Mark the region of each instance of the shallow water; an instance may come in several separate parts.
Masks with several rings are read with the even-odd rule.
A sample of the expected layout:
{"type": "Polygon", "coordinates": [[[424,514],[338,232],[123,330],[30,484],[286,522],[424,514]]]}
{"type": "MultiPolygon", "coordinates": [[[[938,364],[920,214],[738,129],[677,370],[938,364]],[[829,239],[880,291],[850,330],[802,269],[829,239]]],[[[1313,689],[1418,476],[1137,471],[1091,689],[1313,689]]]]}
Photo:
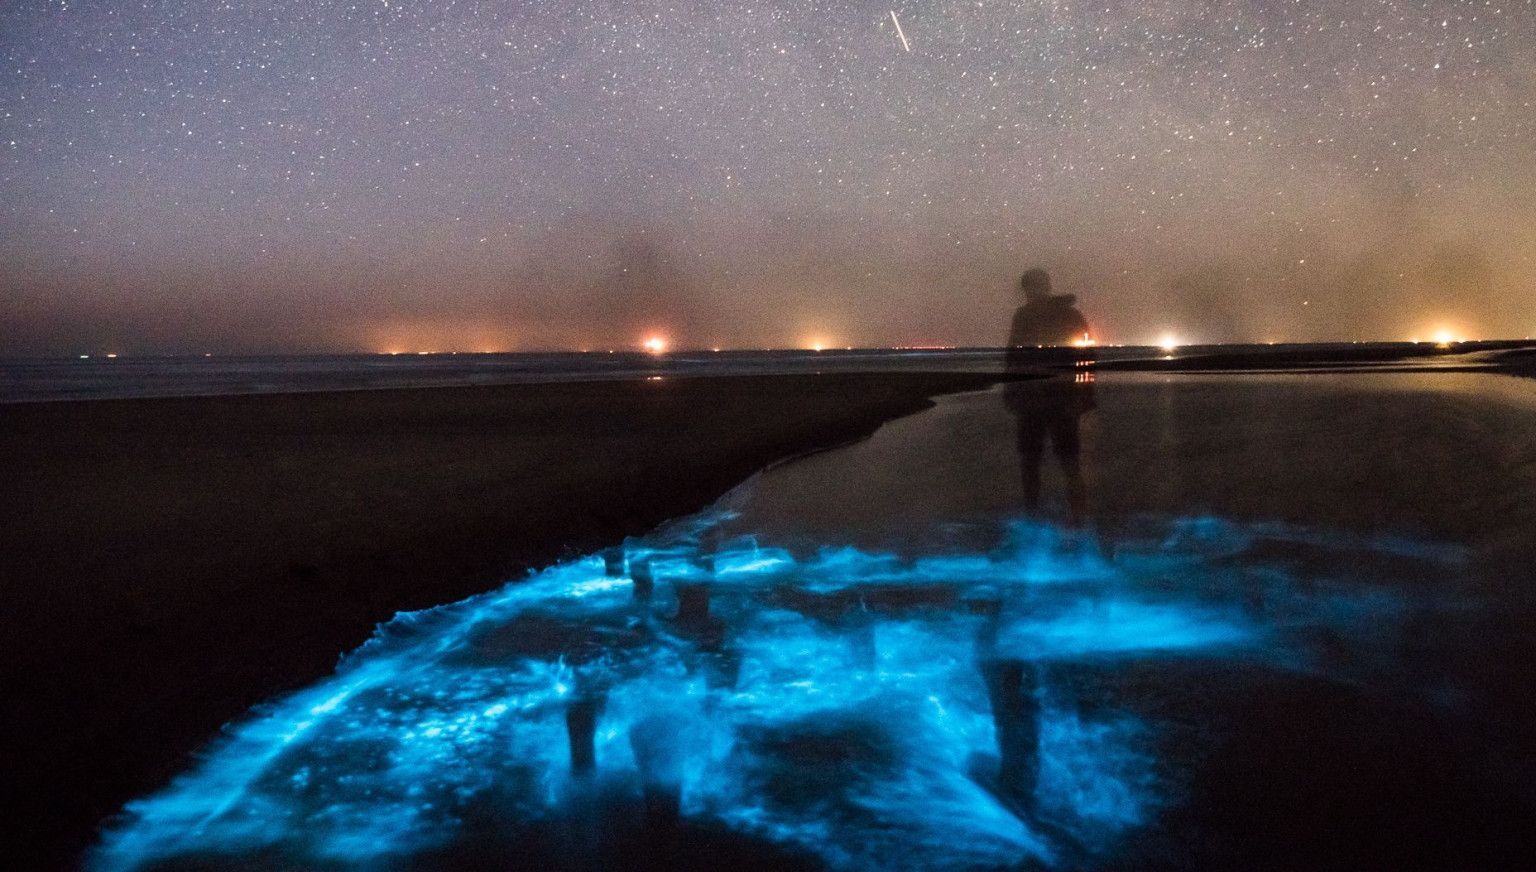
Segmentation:
{"type": "Polygon", "coordinates": [[[866,442],[781,465],[743,485],[712,508],[611,553],[570,561],[472,600],[398,617],[324,682],[253,712],[166,791],[131,804],[92,857],[96,867],[519,867],[1144,868],[1497,867],[1531,855],[1526,825],[1536,811],[1531,700],[1536,382],[1476,374],[1165,376],[1125,374],[1064,386],[1029,385],[946,398],[935,409],[889,424],[866,442]],[[1078,423],[1080,487],[1051,443],[1071,438],[1062,416],[1078,423]],[[1038,459],[1040,498],[1028,496],[1038,459]]]}

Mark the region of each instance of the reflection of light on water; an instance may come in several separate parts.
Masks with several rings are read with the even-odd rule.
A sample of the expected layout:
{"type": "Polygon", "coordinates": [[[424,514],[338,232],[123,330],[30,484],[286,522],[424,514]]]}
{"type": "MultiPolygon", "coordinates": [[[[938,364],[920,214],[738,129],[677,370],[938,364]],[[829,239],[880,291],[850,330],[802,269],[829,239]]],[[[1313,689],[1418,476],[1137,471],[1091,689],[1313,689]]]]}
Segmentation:
{"type": "Polygon", "coordinates": [[[166,791],[135,802],[92,858],[98,869],[129,869],[179,857],[276,856],[291,865],[378,864],[453,844],[466,817],[532,827],[581,813],[578,798],[594,790],[637,797],[643,770],[677,791],[683,816],[806,851],[837,868],[992,868],[1030,862],[1072,865],[1065,857],[1108,850],[1167,801],[1150,752],[1160,724],[1100,703],[1090,708],[1047,679],[1038,693],[1038,782],[1030,798],[1004,801],[987,778],[997,770],[998,739],[979,656],[1054,664],[1188,657],[1264,659],[1276,668],[1316,668],[1305,641],[1311,628],[1377,626],[1394,614],[1392,597],[1380,591],[1347,594],[1270,565],[1247,573],[1245,556],[1260,543],[1437,561],[1455,556],[1410,543],[1350,541],[1273,525],[1240,527],[1212,518],[1160,523],[1123,541],[1111,562],[1088,540],[1023,522],[1006,526],[997,549],[906,557],[839,546],[795,553],[742,538],[700,552],[707,516],[628,548],[628,568],[647,566],[656,581],[654,606],[635,600],[629,575],[609,577],[599,556],[560,564],[489,594],[435,609],[399,615],[344,661],[334,677],[257,710],[166,791]],[[598,769],[590,776],[571,775],[567,710],[588,699],[601,699],[593,741],[598,769]],[[670,621],[676,581],[711,583],[717,636],[670,621]]]}
{"type": "Polygon", "coordinates": [[[1077,602],[1064,611],[1023,619],[1012,625],[998,647],[1017,656],[1028,656],[1037,651],[1047,651],[1056,657],[1065,657],[1165,650],[1194,650],[1246,642],[1253,631],[1247,622],[1219,611],[1202,612],[1182,606],[1109,599],[1077,602]]]}

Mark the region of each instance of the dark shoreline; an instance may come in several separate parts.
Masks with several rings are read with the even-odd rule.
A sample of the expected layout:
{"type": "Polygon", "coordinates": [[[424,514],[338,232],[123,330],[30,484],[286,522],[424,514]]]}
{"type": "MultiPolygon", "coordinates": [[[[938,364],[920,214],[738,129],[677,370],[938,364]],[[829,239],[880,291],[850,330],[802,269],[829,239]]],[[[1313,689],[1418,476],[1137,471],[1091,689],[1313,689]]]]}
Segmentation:
{"type": "Polygon", "coordinates": [[[765,465],[794,455],[863,438],[886,421],[927,408],[932,395],[983,388],[1005,377],[995,374],[893,373],[704,378],[9,405],[0,419],[0,448],[10,460],[0,474],[9,518],[0,527],[3,579],[4,715],[14,838],[6,851],[10,868],[67,868],[93,838],[97,824],[126,801],[165,783],[219,727],[257,702],[328,674],[337,659],[395,613],[455,601],[563,557],[586,553],[700,508],[765,465]]]}
{"type": "Polygon", "coordinates": [[[1536,344],[1528,340],[1501,340],[1444,344],[1416,343],[1377,343],[1335,347],[1285,347],[1247,346],[1238,352],[1223,346],[1182,346],[1169,354],[1098,362],[1098,370],[1173,372],[1248,372],[1271,371],[1330,372],[1386,372],[1453,371],[1528,374],[1536,367],[1536,344]]]}

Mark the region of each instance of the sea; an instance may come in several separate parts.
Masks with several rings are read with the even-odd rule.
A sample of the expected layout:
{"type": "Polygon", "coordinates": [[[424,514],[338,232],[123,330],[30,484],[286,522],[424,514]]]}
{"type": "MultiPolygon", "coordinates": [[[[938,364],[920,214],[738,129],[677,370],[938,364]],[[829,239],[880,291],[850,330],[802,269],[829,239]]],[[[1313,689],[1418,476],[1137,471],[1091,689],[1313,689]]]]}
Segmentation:
{"type": "MultiPolygon", "coordinates": [[[[904,371],[987,372],[1002,368],[1003,348],[893,348],[830,350],[756,350],[682,351],[657,354],[638,352],[582,352],[253,355],[84,355],[72,357],[0,357],[0,403],[228,395],[376,389],[647,379],[671,376],[722,376],[904,371]]],[[[1173,361],[1193,356],[1302,353],[1327,357],[1338,352],[1380,351],[1388,354],[1381,362],[1399,362],[1405,343],[1339,343],[1335,344],[1191,345],[1172,349],[1144,346],[1099,346],[1093,353],[1100,363],[1173,361]]]]}

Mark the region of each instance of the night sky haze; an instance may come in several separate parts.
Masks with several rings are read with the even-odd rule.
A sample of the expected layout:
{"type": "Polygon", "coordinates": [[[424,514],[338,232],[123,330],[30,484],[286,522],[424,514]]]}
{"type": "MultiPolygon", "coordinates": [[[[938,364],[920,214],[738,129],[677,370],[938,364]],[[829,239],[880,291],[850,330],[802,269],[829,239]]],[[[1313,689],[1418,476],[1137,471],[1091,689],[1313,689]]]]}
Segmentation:
{"type": "Polygon", "coordinates": [[[1536,12],[1532,0],[1300,0],[1296,2],[766,2],[666,3],[257,0],[235,3],[21,1],[0,9],[0,354],[511,350],[633,348],[651,334],[694,348],[1001,344],[1023,269],[1043,264],[1079,302],[1102,342],[1374,340],[1433,336],[1520,337],[1536,333],[1536,12]]]}

